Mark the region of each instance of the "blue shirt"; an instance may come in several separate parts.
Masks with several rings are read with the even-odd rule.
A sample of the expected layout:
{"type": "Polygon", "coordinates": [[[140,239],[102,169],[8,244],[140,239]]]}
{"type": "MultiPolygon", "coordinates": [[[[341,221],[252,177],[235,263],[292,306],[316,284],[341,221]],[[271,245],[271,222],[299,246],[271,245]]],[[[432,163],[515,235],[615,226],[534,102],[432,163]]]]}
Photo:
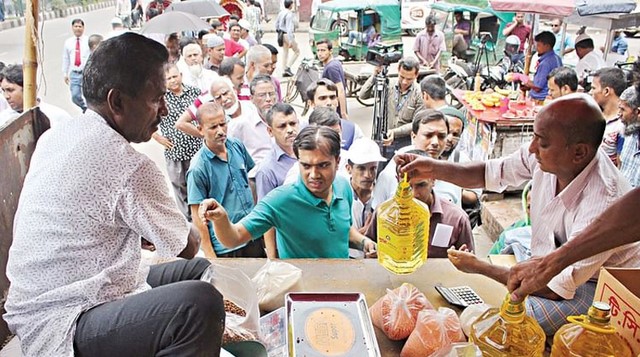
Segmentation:
{"type": "MultiPolygon", "coordinates": [[[[555,33],[556,38],[556,42],[554,46],[554,51],[557,55],[561,56],[561,47],[562,33],[561,31],[556,34],[555,33]]],[[[575,45],[569,34],[566,34],[565,36],[564,49],[573,49],[575,45]]]]}
{"type": "MultiPolygon", "coordinates": [[[[227,149],[227,161],[223,160],[211,151],[205,144],[193,157],[187,175],[187,199],[189,205],[200,204],[205,198],[214,198],[224,207],[228,214],[230,220],[234,223],[239,221],[250,212],[254,205],[252,193],[250,188],[247,174],[255,165],[252,159],[244,146],[239,140],[232,138],[227,138],[225,145],[227,149]]],[[[208,226],[211,241],[216,254],[224,254],[242,247],[242,246],[230,249],[224,246],[216,239],[212,224],[209,221],[208,226]]]]}
{"type": "Polygon", "coordinates": [[[611,52],[614,52],[622,55],[626,54],[628,48],[628,44],[626,40],[622,35],[619,35],[613,39],[611,48],[611,52]]]}
{"type": "Polygon", "coordinates": [[[540,91],[531,90],[530,93],[531,98],[538,100],[544,100],[548,93],[547,78],[550,72],[554,69],[562,66],[562,59],[553,51],[548,51],[540,56],[538,60],[538,64],[533,82],[536,88],[540,88],[540,91]]]}
{"type": "Polygon", "coordinates": [[[259,201],[271,191],[276,188],[283,185],[287,173],[297,161],[297,159],[288,155],[275,143],[272,144],[272,149],[262,161],[256,173],[255,178],[256,182],[257,200],[259,201]]]}
{"type": "Polygon", "coordinates": [[[333,193],[331,203],[327,204],[324,200],[313,195],[306,187],[301,179],[292,184],[285,185],[275,189],[265,196],[256,206],[250,214],[243,218],[240,222],[252,237],[259,237],[272,227],[276,227],[276,243],[280,259],[301,258],[336,258],[349,259],[349,232],[352,220],[351,211],[353,196],[350,185],[347,179],[337,175],[332,185],[333,193]]]}
{"type": "Polygon", "coordinates": [[[628,180],[633,188],[640,187],[640,133],[637,132],[629,136],[625,136],[623,147],[620,156],[620,170],[624,177],[628,180]]]}
{"type": "MultiPolygon", "coordinates": [[[[347,88],[345,75],[342,64],[339,60],[334,58],[325,66],[323,70],[322,77],[330,80],[336,84],[341,83],[343,84],[343,88],[347,88]]],[[[341,109],[339,104],[337,113],[341,114],[341,109]]]]}

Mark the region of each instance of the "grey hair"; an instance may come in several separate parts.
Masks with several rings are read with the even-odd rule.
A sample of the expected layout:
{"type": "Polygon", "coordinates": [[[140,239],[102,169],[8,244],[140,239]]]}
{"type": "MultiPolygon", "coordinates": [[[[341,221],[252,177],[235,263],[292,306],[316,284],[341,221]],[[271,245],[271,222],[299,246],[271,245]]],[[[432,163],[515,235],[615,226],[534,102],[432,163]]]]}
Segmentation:
{"type": "Polygon", "coordinates": [[[247,57],[246,64],[248,66],[252,63],[256,63],[261,58],[266,57],[271,58],[271,51],[267,48],[265,46],[259,45],[255,45],[251,47],[247,53],[247,57]]]}
{"type": "Polygon", "coordinates": [[[638,94],[636,90],[635,86],[630,86],[621,93],[619,100],[627,103],[627,105],[633,109],[636,109],[640,107],[640,99],[637,94],[638,94]]]}

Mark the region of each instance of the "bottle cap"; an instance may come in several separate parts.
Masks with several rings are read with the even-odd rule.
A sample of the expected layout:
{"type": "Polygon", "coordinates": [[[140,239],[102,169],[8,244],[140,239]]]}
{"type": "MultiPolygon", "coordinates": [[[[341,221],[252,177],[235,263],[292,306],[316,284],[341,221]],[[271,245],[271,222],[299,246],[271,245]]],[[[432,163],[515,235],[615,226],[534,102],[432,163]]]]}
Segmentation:
{"type": "Polygon", "coordinates": [[[607,303],[599,301],[594,301],[592,305],[588,311],[588,316],[590,321],[598,323],[608,323],[610,320],[610,307],[607,303]]]}

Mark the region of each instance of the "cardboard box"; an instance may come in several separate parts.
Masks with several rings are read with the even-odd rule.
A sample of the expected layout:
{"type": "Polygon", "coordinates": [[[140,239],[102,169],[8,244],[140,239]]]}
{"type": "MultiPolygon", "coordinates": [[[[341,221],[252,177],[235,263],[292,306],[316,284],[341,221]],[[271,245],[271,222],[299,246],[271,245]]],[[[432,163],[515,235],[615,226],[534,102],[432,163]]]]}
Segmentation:
{"type": "Polygon", "coordinates": [[[608,303],[611,308],[611,322],[621,336],[626,339],[633,351],[633,355],[636,356],[640,354],[640,269],[618,268],[601,268],[595,295],[594,300],[608,303]]]}

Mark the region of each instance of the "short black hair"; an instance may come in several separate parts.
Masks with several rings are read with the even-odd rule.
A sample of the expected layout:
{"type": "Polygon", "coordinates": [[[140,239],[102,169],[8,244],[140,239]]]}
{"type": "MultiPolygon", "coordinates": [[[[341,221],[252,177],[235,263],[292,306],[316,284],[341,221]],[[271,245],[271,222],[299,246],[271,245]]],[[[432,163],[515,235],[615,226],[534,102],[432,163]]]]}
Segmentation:
{"type": "Polygon", "coordinates": [[[626,88],[628,88],[626,75],[622,69],[615,67],[606,67],[598,70],[593,75],[594,79],[599,77],[600,86],[604,88],[608,87],[613,89],[614,93],[619,97],[626,88]]]}
{"type": "Polygon", "coordinates": [[[23,72],[23,66],[19,64],[7,65],[2,71],[2,74],[0,80],[4,79],[8,82],[23,87],[23,79],[24,81],[23,72]]]}
{"type": "Polygon", "coordinates": [[[291,105],[287,103],[280,102],[278,103],[277,103],[267,112],[266,117],[266,121],[269,127],[272,127],[273,121],[273,116],[278,113],[282,113],[286,116],[288,116],[292,114],[296,114],[294,109],[291,105]]]}
{"type": "Polygon", "coordinates": [[[435,121],[443,121],[447,129],[447,134],[449,131],[449,125],[448,121],[443,113],[439,111],[431,109],[422,109],[414,114],[412,125],[412,132],[417,135],[420,127],[420,125],[435,121]]]}
{"type": "Polygon", "coordinates": [[[230,76],[233,72],[236,65],[237,65],[241,66],[244,70],[245,66],[245,64],[243,61],[236,57],[227,57],[222,60],[222,61],[219,67],[218,74],[221,76],[230,76]]]}
{"type": "Polygon", "coordinates": [[[319,149],[334,157],[338,157],[340,155],[341,143],[340,135],[336,131],[324,126],[307,126],[299,132],[293,144],[293,149],[297,158],[299,158],[299,150],[314,150],[319,149]]]}
{"type": "Polygon", "coordinates": [[[554,47],[556,42],[556,38],[554,34],[552,32],[548,31],[543,31],[539,33],[534,37],[535,42],[540,42],[548,45],[552,48],[554,47]]]}
{"type": "Polygon", "coordinates": [[[275,90],[275,85],[274,85],[272,77],[268,75],[267,75],[262,74],[254,76],[249,85],[251,95],[255,95],[255,89],[258,84],[265,83],[269,83],[273,85],[275,90]]]}
{"type": "Polygon", "coordinates": [[[278,49],[274,46],[270,44],[265,43],[261,44],[266,47],[270,51],[272,55],[277,55],[279,53],[278,49]]]}
{"type": "Polygon", "coordinates": [[[331,127],[337,125],[341,125],[341,120],[339,116],[335,110],[329,107],[316,107],[310,115],[309,118],[309,125],[316,126],[322,126],[331,127]]]}
{"type": "Polygon", "coordinates": [[[327,44],[329,50],[332,50],[333,46],[332,42],[328,39],[326,38],[325,38],[318,40],[316,43],[316,47],[321,44],[327,44]]]}
{"type": "Polygon", "coordinates": [[[71,24],[72,26],[76,24],[76,23],[80,23],[83,26],[85,26],[85,24],[83,20],[79,18],[76,18],[72,20],[71,24]]]}
{"type": "Polygon", "coordinates": [[[317,91],[318,87],[323,86],[327,88],[328,90],[336,92],[336,96],[338,90],[336,84],[334,83],[330,80],[326,78],[321,78],[316,81],[311,83],[307,88],[306,92],[307,100],[314,100],[316,91],[317,91]]]}
{"type": "Polygon", "coordinates": [[[407,71],[415,71],[416,75],[419,72],[420,68],[420,64],[416,58],[412,57],[404,57],[399,61],[398,66],[399,70],[401,68],[407,71]]]}
{"type": "Polygon", "coordinates": [[[293,5],[293,0],[285,0],[284,2],[284,6],[287,10],[288,9],[293,5]]]}
{"type": "Polygon", "coordinates": [[[447,90],[445,81],[440,75],[434,74],[426,77],[420,82],[421,92],[427,93],[429,96],[435,100],[445,100],[447,90]]]}
{"type": "Polygon", "coordinates": [[[236,27],[236,26],[241,28],[241,27],[238,22],[239,21],[229,21],[227,24],[227,30],[229,31],[233,28],[231,27],[236,27]]]}
{"type": "Polygon", "coordinates": [[[578,87],[578,80],[576,72],[572,69],[568,67],[557,67],[550,72],[547,79],[553,78],[553,80],[557,86],[561,88],[566,84],[574,93],[578,87]]]}
{"type": "Polygon", "coordinates": [[[166,48],[156,41],[135,33],[127,32],[119,36],[103,41],[89,58],[83,73],[83,94],[88,103],[94,105],[100,105],[106,102],[108,93],[113,89],[119,90],[126,94],[135,98],[141,93],[148,79],[160,75],[164,78],[163,65],[168,62],[168,53],[166,48]]]}
{"type": "Polygon", "coordinates": [[[223,25],[222,22],[217,19],[213,19],[210,21],[210,25],[214,28],[218,27],[223,25]]]}
{"type": "Polygon", "coordinates": [[[201,40],[202,40],[205,35],[209,34],[209,31],[207,30],[202,30],[198,32],[198,39],[201,40]]]}

